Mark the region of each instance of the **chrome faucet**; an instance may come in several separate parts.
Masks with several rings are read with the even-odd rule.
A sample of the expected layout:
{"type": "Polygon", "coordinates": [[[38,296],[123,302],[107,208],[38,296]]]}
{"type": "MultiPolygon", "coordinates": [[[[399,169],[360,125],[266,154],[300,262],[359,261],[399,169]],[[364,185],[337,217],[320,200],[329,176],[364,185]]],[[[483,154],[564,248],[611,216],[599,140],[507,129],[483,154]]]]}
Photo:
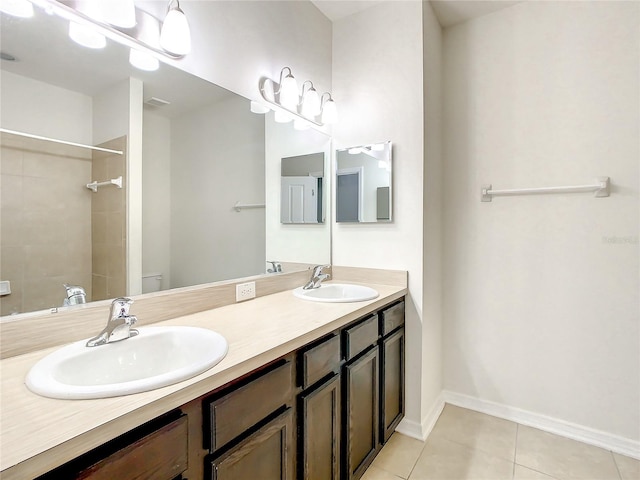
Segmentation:
{"type": "Polygon", "coordinates": [[[323,273],[323,269],[331,267],[329,265],[318,265],[313,268],[311,277],[308,283],[302,287],[306,290],[320,288],[321,282],[331,277],[329,274],[323,273]]]}
{"type": "Polygon", "coordinates": [[[130,327],[137,322],[137,317],[129,314],[129,309],[134,300],[125,297],[121,297],[113,300],[108,321],[106,326],[101,333],[87,341],[86,346],[91,347],[102,345],[123,340],[138,335],[139,331],[130,327]]]}
{"type": "Polygon", "coordinates": [[[81,286],[68,284],[63,284],[66,292],[66,296],[63,302],[63,306],[77,305],[86,303],[86,295],[85,291],[81,286]]]}
{"type": "Polygon", "coordinates": [[[277,261],[269,261],[265,262],[268,263],[272,264],[272,268],[267,269],[267,273],[279,273],[283,272],[281,263],[277,261]]]}

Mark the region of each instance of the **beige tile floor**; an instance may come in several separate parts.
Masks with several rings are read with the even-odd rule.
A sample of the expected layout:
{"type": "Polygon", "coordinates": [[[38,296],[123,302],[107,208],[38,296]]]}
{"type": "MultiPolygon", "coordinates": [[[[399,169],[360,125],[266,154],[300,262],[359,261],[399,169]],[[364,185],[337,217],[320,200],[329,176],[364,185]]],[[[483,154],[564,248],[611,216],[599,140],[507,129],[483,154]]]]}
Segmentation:
{"type": "Polygon", "coordinates": [[[361,479],[364,480],[563,480],[640,480],[640,461],[613,453],[609,451],[498,418],[453,406],[447,405],[425,443],[397,433],[393,435],[361,479]]]}

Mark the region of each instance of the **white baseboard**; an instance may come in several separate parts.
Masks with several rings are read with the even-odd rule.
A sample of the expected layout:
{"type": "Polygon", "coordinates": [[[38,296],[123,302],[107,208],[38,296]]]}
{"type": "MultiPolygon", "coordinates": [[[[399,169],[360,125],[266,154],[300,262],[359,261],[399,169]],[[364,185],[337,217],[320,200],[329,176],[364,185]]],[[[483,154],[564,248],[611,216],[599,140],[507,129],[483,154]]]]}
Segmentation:
{"type": "Polygon", "coordinates": [[[423,441],[425,441],[433,428],[441,413],[445,405],[445,401],[442,392],[434,402],[430,410],[420,423],[405,419],[402,420],[396,429],[400,433],[413,438],[423,441]]]}
{"type": "Polygon", "coordinates": [[[445,390],[441,393],[439,400],[446,403],[476,411],[518,423],[609,450],[616,453],[640,459],[640,442],[607,433],[587,427],[525,410],[445,390]]]}

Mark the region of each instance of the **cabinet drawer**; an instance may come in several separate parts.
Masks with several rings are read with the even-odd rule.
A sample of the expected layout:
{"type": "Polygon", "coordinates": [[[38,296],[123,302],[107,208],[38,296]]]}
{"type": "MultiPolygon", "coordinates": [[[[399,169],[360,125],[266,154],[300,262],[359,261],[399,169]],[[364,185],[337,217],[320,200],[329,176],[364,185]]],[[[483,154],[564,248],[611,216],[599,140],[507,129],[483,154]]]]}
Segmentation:
{"type": "Polygon", "coordinates": [[[345,350],[345,357],[347,361],[353,358],[377,341],[378,335],[378,317],[374,315],[367,318],[354,326],[343,329],[343,334],[345,350]]]}
{"type": "Polygon", "coordinates": [[[106,480],[136,478],[152,478],[156,480],[170,480],[175,478],[188,468],[188,425],[186,416],[182,416],[169,424],[145,436],[132,444],[125,447],[79,473],[76,479],[106,480]]]}
{"type": "Polygon", "coordinates": [[[403,301],[381,312],[381,332],[383,337],[405,323],[405,303],[403,301]]]}
{"type": "Polygon", "coordinates": [[[259,429],[244,440],[213,460],[205,459],[209,471],[205,474],[204,479],[218,480],[293,480],[294,468],[294,457],[292,453],[294,449],[295,434],[293,410],[289,409],[259,429]]]}
{"type": "Polygon", "coordinates": [[[213,452],[265,418],[279,408],[291,402],[293,385],[292,370],[292,361],[287,361],[283,364],[278,364],[258,378],[220,398],[209,403],[208,407],[209,413],[210,441],[209,446],[213,452]]]}
{"type": "Polygon", "coordinates": [[[305,389],[320,380],[327,375],[338,370],[341,361],[340,350],[340,337],[335,335],[300,353],[298,358],[299,364],[299,384],[305,389]]]}

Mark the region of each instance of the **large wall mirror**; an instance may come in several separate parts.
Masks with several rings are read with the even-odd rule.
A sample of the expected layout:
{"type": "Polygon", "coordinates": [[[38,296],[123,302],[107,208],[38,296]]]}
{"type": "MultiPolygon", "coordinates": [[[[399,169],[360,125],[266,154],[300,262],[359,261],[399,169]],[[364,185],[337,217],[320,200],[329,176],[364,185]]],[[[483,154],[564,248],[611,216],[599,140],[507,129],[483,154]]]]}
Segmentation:
{"type": "Polygon", "coordinates": [[[111,42],[99,52],[76,45],[67,36],[68,23],[37,8],[32,19],[19,19],[2,14],[0,29],[2,52],[0,126],[5,129],[106,148],[111,151],[97,151],[4,133],[1,138],[0,169],[2,183],[0,209],[0,312],[3,316],[63,306],[68,293],[63,284],[82,286],[88,302],[267,273],[267,259],[282,262],[286,273],[303,263],[330,263],[330,234],[328,224],[303,232],[285,229],[280,223],[280,165],[283,157],[331,151],[331,138],[317,130],[296,131],[291,124],[275,124],[272,113],[266,116],[251,113],[249,100],[185,72],[162,63],[156,72],[139,71],[128,64],[128,49],[111,42]],[[107,182],[94,190],[86,187],[93,182],[107,182]],[[122,189],[110,182],[122,178],[122,189]]]}
{"type": "Polygon", "coordinates": [[[336,221],[348,223],[363,223],[390,222],[392,218],[392,147],[391,142],[384,142],[341,149],[336,151],[336,221]]]}

